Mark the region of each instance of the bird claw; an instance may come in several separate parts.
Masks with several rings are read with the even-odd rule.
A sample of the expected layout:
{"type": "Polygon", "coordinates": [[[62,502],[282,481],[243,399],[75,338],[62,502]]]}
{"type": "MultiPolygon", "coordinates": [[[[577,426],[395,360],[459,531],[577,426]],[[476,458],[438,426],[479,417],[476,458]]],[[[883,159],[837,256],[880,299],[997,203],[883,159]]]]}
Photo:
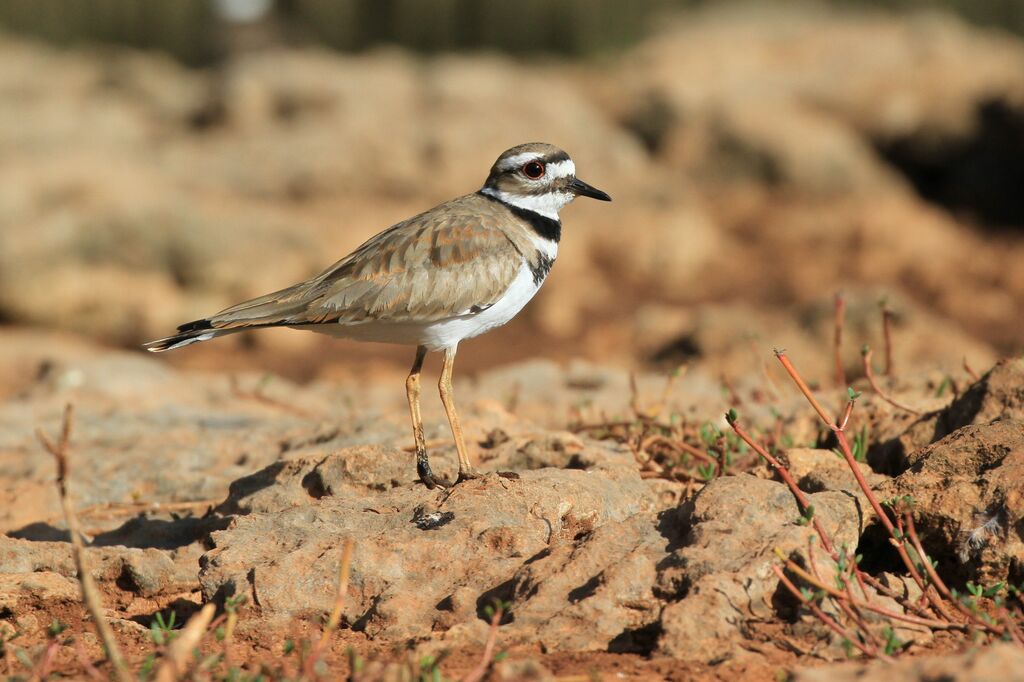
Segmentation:
{"type": "Polygon", "coordinates": [[[456,482],[456,484],[462,483],[469,480],[473,480],[482,478],[484,476],[482,474],[475,472],[471,470],[460,470],[456,482]]]}
{"type": "Polygon", "coordinates": [[[433,473],[428,460],[425,456],[417,457],[417,470],[420,480],[427,488],[432,490],[439,487],[445,489],[450,489],[459,484],[469,480],[481,479],[483,475],[470,469],[460,470],[456,481],[453,483],[446,479],[436,477],[433,473]]]}
{"type": "Polygon", "coordinates": [[[425,456],[418,458],[417,465],[417,470],[420,480],[428,489],[432,490],[438,487],[445,488],[449,488],[453,485],[446,479],[440,479],[434,476],[428,461],[425,456]]]}

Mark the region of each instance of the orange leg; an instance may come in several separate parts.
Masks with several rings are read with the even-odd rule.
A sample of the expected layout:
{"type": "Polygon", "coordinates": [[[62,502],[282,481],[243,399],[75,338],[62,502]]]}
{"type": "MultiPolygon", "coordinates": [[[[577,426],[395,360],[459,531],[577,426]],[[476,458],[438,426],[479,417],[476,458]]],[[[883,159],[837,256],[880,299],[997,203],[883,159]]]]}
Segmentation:
{"type": "Polygon", "coordinates": [[[443,366],[438,386],[441,399],[450,424],[458,455],[459,463],[459,472],[457,482],[480,477],[473,471],[469,458],[459,418],[455,406],[451,378],[456,351],[456,347],[452,347],[445,350],[443,366]]]}
{"type": "Polygon", "coordinates": [[[422,482],[430,489],[435,488],[439,483],[432,473],[429,463],[424,434],[420,406],[420,374],[427,349],[420,345],[417,349],[414,362],[406,381],[406,388],[409,405],[415,443],[417,471],[422,482]]]}

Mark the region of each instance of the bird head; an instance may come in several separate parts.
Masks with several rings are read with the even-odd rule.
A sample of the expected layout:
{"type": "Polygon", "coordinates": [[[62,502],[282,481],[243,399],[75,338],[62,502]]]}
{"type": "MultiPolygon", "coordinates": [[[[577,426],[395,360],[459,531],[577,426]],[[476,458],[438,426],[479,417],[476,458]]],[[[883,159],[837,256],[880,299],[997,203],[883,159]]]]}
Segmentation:
{"type": "Polygon", "coordinates": [[[575,164],[566,152],[552,145],[543,143],[528,143],[505,150],[495,162],[481,191],[510,205],[558,220],[558,211],[578,196],[583,196],[605,201],[612,201],[608,194],[577,178],[575,164]]]}

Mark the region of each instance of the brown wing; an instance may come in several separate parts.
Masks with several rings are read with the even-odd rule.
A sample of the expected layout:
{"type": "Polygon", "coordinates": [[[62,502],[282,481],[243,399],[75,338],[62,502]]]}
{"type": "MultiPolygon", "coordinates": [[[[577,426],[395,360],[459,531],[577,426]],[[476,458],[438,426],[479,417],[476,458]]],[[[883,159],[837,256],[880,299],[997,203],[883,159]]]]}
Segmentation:
{"type": "Polygon", "coordinates": [[[368,320],[425,322],[439,320],[492,305],[503,295],[521,267],[522,255],[502,229],[500,207],[473,194],[452,201],[396,225],[379,234],[317,276],[294,286],[229,308],[210,318],[212,328],[225,329],[249,326],[360,322],[368,320]]]}

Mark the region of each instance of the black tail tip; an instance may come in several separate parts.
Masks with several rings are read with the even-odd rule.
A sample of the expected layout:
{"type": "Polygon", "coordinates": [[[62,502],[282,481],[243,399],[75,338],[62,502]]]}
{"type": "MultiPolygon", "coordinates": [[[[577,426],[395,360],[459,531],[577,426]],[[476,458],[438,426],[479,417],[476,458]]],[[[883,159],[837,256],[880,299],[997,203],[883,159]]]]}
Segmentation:
{"type": "Polygon", "coordinates": [[[215,334],[210,328],[184,332],[173,336],[153,341],[143,344],[143,347],[150,352],[161,352],[178,348],[194,343],[208,340],[214,338],[215,334]]]}
{"type": "Polygon", "coordinates": [[[208,330],[213,329],[212,324],[209,319],[200,319],[180,325],[176,330],[180,333],[184,333],[208,330]]]}

